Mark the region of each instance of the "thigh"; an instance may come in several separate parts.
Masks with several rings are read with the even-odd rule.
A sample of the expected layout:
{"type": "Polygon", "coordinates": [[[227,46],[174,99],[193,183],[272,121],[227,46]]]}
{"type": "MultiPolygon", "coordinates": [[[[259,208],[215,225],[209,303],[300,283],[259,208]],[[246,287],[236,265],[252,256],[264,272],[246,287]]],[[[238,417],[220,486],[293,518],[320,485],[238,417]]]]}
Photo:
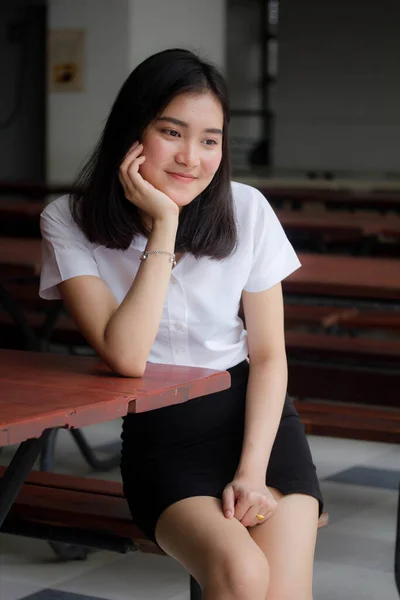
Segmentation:
{"type": "Polygon", "coordinates": [[[220,500],[213,497],[200,496],[183,499],[167,508],[158,520],[155,533],[157,542],[166,553],[180,562],[195,578],[203,589],[215,577],[220,580],[227,579],[228,585],[237,586],[255,584],[257,589],[268,586],[268,564],[263,552],[253,540],[246,528],[237,519],[227,519],[223,514],[220,500]]]}
{"type": "Polygon", "coordinates": [[[270,488],[278,502],[276,510],[272,517],[265,522],[250,529],[250,535],[264,553],[269,564],[270,570],[270,585],[267,598],[273,600],[277,598],[284,600],[295,598],[299,600],[312,600],[312,583],[314,555],[318,523],[318,501],[310,496],[299,494],[291,494],[284,496],[278,491],[270,488]]]}

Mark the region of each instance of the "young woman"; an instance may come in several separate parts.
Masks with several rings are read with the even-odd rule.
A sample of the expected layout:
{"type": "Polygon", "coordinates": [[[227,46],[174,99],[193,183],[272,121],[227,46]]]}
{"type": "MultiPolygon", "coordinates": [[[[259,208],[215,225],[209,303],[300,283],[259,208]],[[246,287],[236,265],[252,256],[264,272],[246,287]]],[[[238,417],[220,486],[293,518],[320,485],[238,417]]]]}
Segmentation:
{"type": "Polygon", "coordinates": [[[173,49],[149,57],[133,71],[118,94],[97,147],[77,181],[76,194],[56,200],[43,211],[41,222],[44,248],[41,293],[42,298],[62,298],[87,341],[113,370],[127,377],[142,377],[147,361],[230,370],[231,389],[182,404],[124,418],[121,468],[125,494],[137,525],[167,553],[182,563],[202,586],[205,600],[312,600],[312,569],[318,517],[322,509],[322,498],[304,430],[286,392],[287,382],[281,280],[299,267],[299,261],[266,199],[256,189],[230,181],[228,142],[229,107],[225,82],[217,69],[187,50],[173,49]],[[246,328],[237,313],[242,299],[246,328]]]}

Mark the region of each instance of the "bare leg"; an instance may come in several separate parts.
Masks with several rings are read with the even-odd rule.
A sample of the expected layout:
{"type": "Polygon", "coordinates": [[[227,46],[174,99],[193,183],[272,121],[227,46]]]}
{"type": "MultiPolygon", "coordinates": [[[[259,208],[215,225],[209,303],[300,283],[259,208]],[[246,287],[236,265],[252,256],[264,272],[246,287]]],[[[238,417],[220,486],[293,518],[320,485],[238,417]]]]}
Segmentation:
{"type": "Polygon", "coordinates": [[[159,519],[156,530],[156,539],[165,552],[177,560],[192,574],[202,587],[204,600],[265,600],[268,588],[269,574],[268,563],[264,554],[253,540],[245,527],[235,519],[226,519],[222,512],[220,500],[210,497],[200,496],[182,500],[166,509],[159,519]]]}
{"type": "Polygon", "coordinates": [[[270,488],[279,503],[274,514],[267,522],[250,529],[250,535],[264,553],[268,561],[270,569],[270,582],[267,596],[267,600],[312,600],[312,583],[314,555],[318,522],[318,503],[316,499],[307,495],[295,494],[284,496],[278,491],[270,488]]]}

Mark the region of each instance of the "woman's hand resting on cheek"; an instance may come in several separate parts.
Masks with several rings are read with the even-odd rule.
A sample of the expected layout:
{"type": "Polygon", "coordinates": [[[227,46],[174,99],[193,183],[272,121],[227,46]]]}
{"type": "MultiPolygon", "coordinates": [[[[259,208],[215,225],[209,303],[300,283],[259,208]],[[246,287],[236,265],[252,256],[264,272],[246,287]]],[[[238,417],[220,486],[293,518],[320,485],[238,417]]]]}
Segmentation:
{"type": "Polygon", "coordinates": [[[238,520],[246,527],[251,527],[265,522],[274,512],[277,506],[277,502],[268,488],[262,481],[256,481],[244,476],[237,477],[225,487],[222,498],[222,506],[225,517],[230,518],[234,517],[238,520]],[[256,515],[262,515],[266,519],[258,519],[256,515]]]}
{"type": "Polygon", "coordinates": [[[139,172],[139,168],[146,160],[145,156],[141,154],[143,150],[143,145],[135,142],[121,164],[119,171],[119,179],[127,199],[154,220],[161,220],[171,216],[179,217],[179,207],[171,198],[156,188],[143,178],[139,172]]]}

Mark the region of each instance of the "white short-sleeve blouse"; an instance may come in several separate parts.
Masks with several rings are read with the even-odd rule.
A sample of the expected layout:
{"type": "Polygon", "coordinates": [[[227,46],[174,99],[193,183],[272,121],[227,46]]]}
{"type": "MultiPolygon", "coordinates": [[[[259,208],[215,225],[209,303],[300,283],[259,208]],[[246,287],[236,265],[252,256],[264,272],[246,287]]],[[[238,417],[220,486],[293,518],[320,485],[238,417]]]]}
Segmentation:
{"type": "MultiPolygon", "coordinates": [[[[185,254],[172,271],[159,329],[148,359],[151,362],[223,369],[230,368],[245,359],[248,353],[247,334],[238,313],[242,291],[257,292],[269,289],[299,267],[300,263],[273,210],[263,195],[256,189],[246,185],[232,182],[234,206],[238,228],[238,246],[231,256],[221,261],[204,257],[197,259],[192,254],[185,254]]],[[[111,249],[90,242],[72,218],[67,195],[50,203],[41,215],[41,229],[43,240],[43,260],[39,295],[46,299],[59,299],[57,284],[74,276],[89,275],[101,278],[108,286],[120,304],[132,284],[140,264],[140,256],[147,243],[145,236],[137,236],[126,251],[111,249]]]]}

